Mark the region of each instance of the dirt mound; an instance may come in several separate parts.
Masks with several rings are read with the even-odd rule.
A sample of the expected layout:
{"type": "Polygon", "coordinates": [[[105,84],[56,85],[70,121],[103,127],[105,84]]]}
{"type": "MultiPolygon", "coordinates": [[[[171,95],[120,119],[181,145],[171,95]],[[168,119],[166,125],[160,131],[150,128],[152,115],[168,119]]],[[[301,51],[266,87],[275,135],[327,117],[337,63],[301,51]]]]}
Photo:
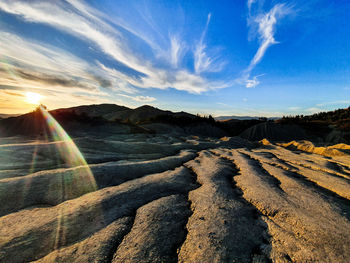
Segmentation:
{"type": "Polygon", "coordinates": [[[277,143],[277,145],[294,150],[298,150],[310,153],[313,153],[329,157],[340,156],[345,156],[348,154],[344,151],[350,149],[350,146],[345,144],[338,144],[333,146],[323,147],[324,146],[316,147],[312,142],[308,141],[298,141],[300,142],[294,141],[292,141],[288,143],[277,143]]]}
{"type": "Polygon", "coordinates": [[[272,144],[265,138],[261,140],[260,139],[259,144],[260,144],[265,146],[270,145],[272,144]]]}

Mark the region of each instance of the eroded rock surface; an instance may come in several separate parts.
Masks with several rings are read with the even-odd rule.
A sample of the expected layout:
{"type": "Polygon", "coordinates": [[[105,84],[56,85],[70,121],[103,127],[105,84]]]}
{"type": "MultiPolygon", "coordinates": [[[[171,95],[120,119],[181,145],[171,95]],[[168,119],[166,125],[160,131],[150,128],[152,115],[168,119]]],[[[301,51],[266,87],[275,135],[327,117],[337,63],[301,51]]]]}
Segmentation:
{"type": "Polygon", "coordinates": [[[0,146],[0,202],[0,262],[233,262],[348,262],[350,255],[350,159],[346,144],[327,149],[339,149],[343,154],[325,155],[311,153],[308,148],[277,145],[265,142],[256,147],[243,139],[226,137],[219,140],[196,137],[174,137],[162,135],[136,134],[128,136],[124,135],[107,138],[82,137],[74,139],[89,163],[89,172],[85,166],[68,167],[56,153],[59,142],[32,141],[17,137],[2,139],[0,146]]]}

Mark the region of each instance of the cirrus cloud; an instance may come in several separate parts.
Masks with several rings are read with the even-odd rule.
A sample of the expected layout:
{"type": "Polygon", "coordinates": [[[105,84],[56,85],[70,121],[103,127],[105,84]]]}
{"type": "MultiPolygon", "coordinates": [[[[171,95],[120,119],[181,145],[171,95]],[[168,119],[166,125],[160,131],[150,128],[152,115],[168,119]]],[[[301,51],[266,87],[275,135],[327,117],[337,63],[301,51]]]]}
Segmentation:
{"type": "Polygon", "coordinates": [[[259,47],[254,56],[251,60],[248,67],[244,70],[243,75],[239,81],[240,83],[244,83],[247,88],[254,88],[261,83],[257,80],[258,75],[251,78],[251,73],[256,66],[263,58],[267,50],[270,46],[279,43],[275,39],[275,34],[277,22],[282,18],[292,12],[292,8],[286,4],[280,3],[276,4],[267,12],[263,13],[259,13],[252,17],[251,13],[252,5],[258,1],[254,0],[248,0],[247,4],[249,9],[248,24],[251,30],[255,30],[253,35],[257,36],[259,43],[259,47]]]}
{"type": "MultiPolygon", "coordinates": [[[[217,58],[212,58],[207,55],[204,39],[210,19],[210,14],[208,17],[207,24],[195,52],[195,74],[184,68],[179,68],[175,71],[160,67],[156,67],[152,60],[147,60],[143,55],[136,52],[132,48],[126,33],[111,25],[105,15],[96,10],[84,2],[76,0],[64,1],[32,1],[34,2],[5,0],[0,2],[0,10],[17,16],[27,22],[44,24],[83,40],[88,44],[92,44],[102,52],[123,65],[130,70],[136,73],[137,77],[132,76],[119,68],[111,68],[120,73],[113,75],[119,75],[119,79],[116,83],[127,83],[130,89],[137,88],[158,88],[163,89],[172,88],[198,94],[210,90],[222,88],[228,86],[223,80],[210,81],[200,75],[201,72],[210,71],[217,71],[222,68],[222,64],[217,63],[217,58]]],[[[170,53],[169,60],[173,67],[177,68],[184,54],[184,45],[179,37],[170,35],[170,53]]],[[[130,27],[123,26],[126,31],[139,37],[137,29],[131,31],[130,27]]],[[[150,44],[151,39],[144,43],[152,47],[160,46],[150,44]]],[[[146,39],[141,37],[142,41],[146,39]]]]}

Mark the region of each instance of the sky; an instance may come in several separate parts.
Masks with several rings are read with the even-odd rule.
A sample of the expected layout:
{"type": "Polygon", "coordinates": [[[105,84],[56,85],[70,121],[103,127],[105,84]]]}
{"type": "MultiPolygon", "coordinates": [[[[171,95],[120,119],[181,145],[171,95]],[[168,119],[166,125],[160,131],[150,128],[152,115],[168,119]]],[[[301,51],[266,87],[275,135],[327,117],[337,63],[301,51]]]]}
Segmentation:
{"type": "Polygon", "coordinates": [[[146,104],[168,110],[203,114],[222,115],[279,116],[285,115],[306,114],[349,107],[350,100],[350,1],[340,0],[279,1],[257,0],[185,1],[167,0],[101,0],[97,1],[69,0],[64,1],[0,0],[0,113],[23,113],[33,110],[34,106],[25,95],[37,93],[42,97],[40,101],[50,109],[92,104],[113,103],[133,108],[146,104]]]}

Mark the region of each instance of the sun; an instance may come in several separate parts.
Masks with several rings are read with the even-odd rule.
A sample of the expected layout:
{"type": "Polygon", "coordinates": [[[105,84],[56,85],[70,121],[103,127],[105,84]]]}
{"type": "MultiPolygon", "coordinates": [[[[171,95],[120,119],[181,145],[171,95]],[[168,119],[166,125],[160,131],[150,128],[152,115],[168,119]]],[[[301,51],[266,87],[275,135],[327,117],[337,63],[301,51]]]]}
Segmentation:
{"type": "Polygon", "coordinates": [[[33,104],[38,105],[40,104],[40,100],[42,97],[40,94],[32,92],[27,92],[26,95],[26,101],[29,103],[33,104]]]}

